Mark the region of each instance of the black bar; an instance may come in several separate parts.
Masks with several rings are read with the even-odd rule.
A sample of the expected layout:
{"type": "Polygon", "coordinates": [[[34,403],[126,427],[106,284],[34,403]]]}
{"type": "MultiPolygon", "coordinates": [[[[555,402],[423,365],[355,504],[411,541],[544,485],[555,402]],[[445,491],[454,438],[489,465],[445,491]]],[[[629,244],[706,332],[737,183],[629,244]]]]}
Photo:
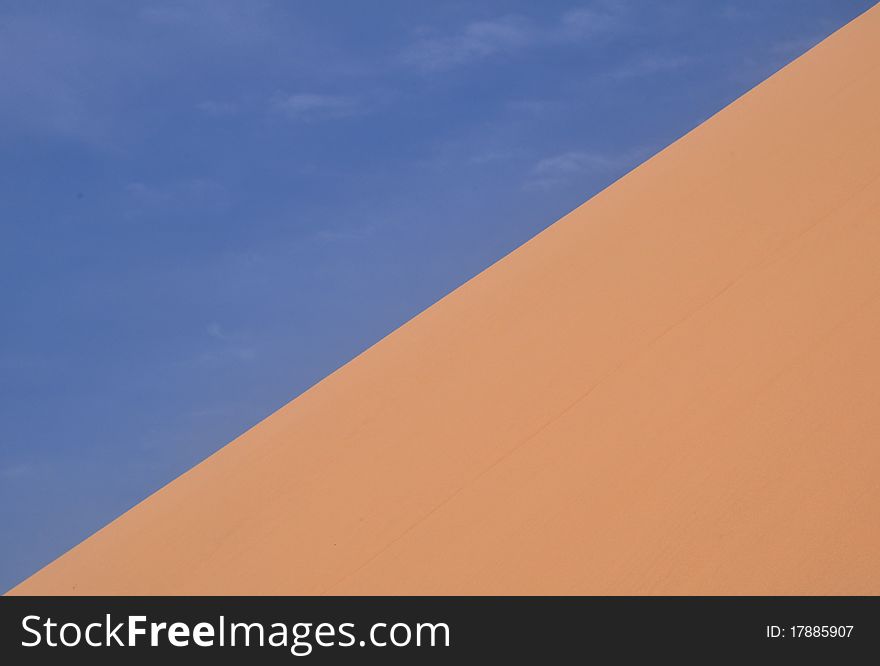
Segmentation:
{"type": "MultiPolygon", "coordinates": [[[[5,597],[0,599],[0,653],[5,664],[87,657],[89,664],[125,664],[160,660],[162,664],[187,663],[235,655],[251,664],[302,661],[309,663],[363,663],[365,658],[383,663],[461,663],[458,659],[514,660],[519,663],[586,663],[601,658],[603,662],[646,657],[711,659],[737,657],[794,658],[804,656],[838,659],[879,654],[880,597],[5,597]],[[129,616],[146,616],[136,627],[145,629],[134,647],[119,647],[111,636],[112,647],[87,647],[82,636],[76,647],[47,646],[45,620],[52,619],[47,639],[58,643],[60,624],[76,623],[81,633],[92,622],[92,642],[105,642],[107,626],[125,625],[114,635],[125,643],[129,616]],[[228,646],[231,623],[262,623],[265,643],[275,629],[278,643],[284,634],[287,647],[244,647],[244,629],[236,629],[238,646],[228,646]],[[156,630],[157,647],[149,646],[151,623],[183,623],[188,631],[175,634],[177,641],[189,640],[186,647],[171,646],[165,628],[156,630]],[[430,628],[424,630],[418,647],[414,635],[419,624],[448,625],[449,646],[445,646],[443,628],[436,629],[433,648],[430,644],[430,628]],[[190,633],[197,623],[210,623],[213,634],[203,627],[200,641],[213,643],[213,647],[199,647],[190,633]],[[294,624],[301,635],[296,656],[291,653],[294,624]],[[395,628],[394,641],[409,644],[401,648],[391,644],[389,632],[397,622],[408,626],[395,628]],[[218,647],[221,615],[225,618],[224,633],[225,647],[218,647]],[[36,633],[24,630],[22,622],[28,616],[39,616],[27,623],[36,633]],[[323,627],[319,646],[315,631],[322,622],[334,627],[323,627]],[[379,623],[372,636],[385,647],[371,645],[371,628],[379,623]],[[22,642],[35,642],[40,635],[39,646],[23,647],[22,642]]],[[[68,626],[64,640],[74,642],[77,631],[68,626]]],[[[259,629],[252,628],[254,643],[258,641],[259,629]]]]}

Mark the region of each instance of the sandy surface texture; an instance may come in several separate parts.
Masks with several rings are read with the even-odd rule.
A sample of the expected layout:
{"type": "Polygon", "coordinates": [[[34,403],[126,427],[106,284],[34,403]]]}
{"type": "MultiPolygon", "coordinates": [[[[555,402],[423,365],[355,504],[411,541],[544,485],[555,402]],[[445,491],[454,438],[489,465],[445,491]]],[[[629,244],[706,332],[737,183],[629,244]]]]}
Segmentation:
{"type": "Polygon", "coordinates": [[[874,8],[665,150],[14,589],[21,594],[880,594],[880,8],[874,8]]]}

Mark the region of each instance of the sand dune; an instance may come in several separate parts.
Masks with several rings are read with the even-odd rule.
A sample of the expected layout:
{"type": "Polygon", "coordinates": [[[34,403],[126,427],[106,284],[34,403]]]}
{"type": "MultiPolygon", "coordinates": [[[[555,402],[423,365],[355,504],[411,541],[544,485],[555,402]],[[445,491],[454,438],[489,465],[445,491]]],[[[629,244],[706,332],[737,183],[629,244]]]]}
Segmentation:
{"type": "Polygon", "coordinates": [[[880,8],[876,7],[237,439],[14,589],[23,594],[880,594],[880,8]]]}

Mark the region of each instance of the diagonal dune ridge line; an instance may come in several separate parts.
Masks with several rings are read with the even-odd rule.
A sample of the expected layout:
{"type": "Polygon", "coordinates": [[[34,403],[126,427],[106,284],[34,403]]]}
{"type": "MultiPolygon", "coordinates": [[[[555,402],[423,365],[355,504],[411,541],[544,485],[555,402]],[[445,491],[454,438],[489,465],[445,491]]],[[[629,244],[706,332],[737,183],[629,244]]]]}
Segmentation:
{"type": "Polygon", "coordinates": [[[880,7],[875,7],[497,263],[407,323],[286,406],[13,589],[18,594],[880,594],[880,231],[880,7]]]}

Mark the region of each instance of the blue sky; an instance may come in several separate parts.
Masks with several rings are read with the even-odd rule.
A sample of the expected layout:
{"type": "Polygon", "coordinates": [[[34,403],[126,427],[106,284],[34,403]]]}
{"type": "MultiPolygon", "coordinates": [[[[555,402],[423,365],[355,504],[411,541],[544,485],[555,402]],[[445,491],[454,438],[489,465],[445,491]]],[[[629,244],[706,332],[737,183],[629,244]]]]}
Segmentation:
{"type": "Polygon", "coordinates": [[[0,528],[0,590],[7,589],[191,466],[710,115],[874,3],[868,0],[488,2],[235,2],[225,0],[46,2],[0,1],[0,528]]]}

